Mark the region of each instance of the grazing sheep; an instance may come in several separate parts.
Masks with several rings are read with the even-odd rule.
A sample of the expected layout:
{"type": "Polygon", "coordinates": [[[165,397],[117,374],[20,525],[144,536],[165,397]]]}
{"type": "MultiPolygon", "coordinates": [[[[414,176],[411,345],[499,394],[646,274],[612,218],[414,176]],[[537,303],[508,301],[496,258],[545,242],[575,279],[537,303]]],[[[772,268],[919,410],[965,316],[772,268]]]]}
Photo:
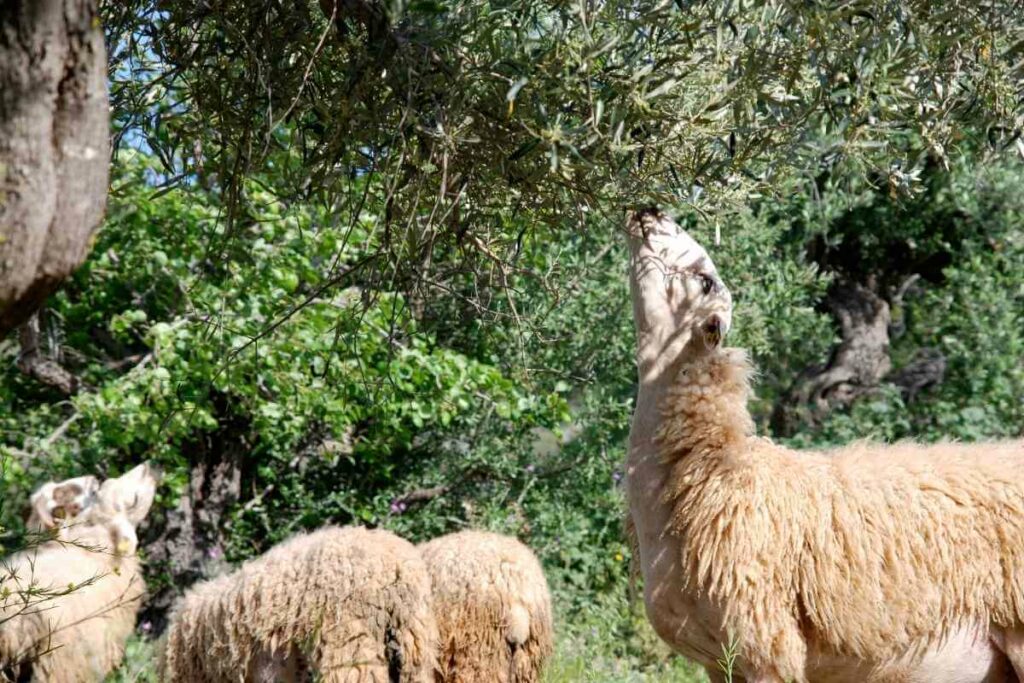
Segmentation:
{"type": "MultiPolygon", "coordinates": [[[[48,508],[50,514],[37,519],[44,528],[63,518],[76,517],[77,523],[60,528],[58,538],[0,561],[0,674],[14,680],[46,681],[50,683],[100,681],[120,663],[126,639],[134,629],[136,614],[145,588],[136,556],[137,539],[135,528],[148,515],[158,478],[148,465],[141,465],[119,478],[105,480],[84,510],[65,510],[58,506],[48,508]]],[[[64,503],[78,505],[70,495],[64,503]]]]}
{"type": "Polygon", "coordinates": [[[414,546],[387,531],[352,528],[327,528],[283,542],[232,573],[194,586],[181,600],[172,614],[161,663],[164,680],[192,683],[231,681],[261,682],[306,680],[311,673],[323,682],[433,683],[437,631],[427,571],[414,546]]]}
{"type": "Polygon", "coordinates": [[[717,348],[727,325],[728,301],[711,287],[677,286],[650,262],[676,259],[670,272],[713,270],[701,247],[662,215],[648,212],[630,222],[634,308],[637,320],[641,382],[630,440],[627,475],[630,510],[640,551],[648,615],[660,636],[678,651],[704,663],[713,681],[724,680],[715,663],[726,643],[736,643],[739,673],[747,683],[791,681],[925,683],[1009,683],[1024,675],[1024,442],[885,446],[860,443],[827,453],[795,452],[755,436],[748,408],[751,368],[743,351],[717,348]]]}
{"type": "Polygon", "coordinates": [[[469,683],[480,681],[499,683],[531,683],[540,681],[544,664],[553,650],[551,600],[546,580],[539,562],[529,548],[513,538],[479,531],[464,531],[435,539],[419,546],[432,578],[435,605],[441,637],[438,680],[444,683],[469,683]]]}

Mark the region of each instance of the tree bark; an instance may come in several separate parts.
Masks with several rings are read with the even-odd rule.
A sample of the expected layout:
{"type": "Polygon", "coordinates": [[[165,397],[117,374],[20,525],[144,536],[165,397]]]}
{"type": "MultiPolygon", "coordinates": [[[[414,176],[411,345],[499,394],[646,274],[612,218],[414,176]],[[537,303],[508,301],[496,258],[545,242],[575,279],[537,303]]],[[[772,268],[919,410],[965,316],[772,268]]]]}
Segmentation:
{"type": "Polygon", "coordinates": [[[43,384],[52,388],[67,396],[71,395],[77,392],[81,384],[78,378],[60,364],[58,360],[47,355],[41,347],[42,343],[40,325],[40,317],[37,311],[20,327],[19,336],[21,348],[17,364],[22,372],[43,384]]]}
{"type": "Polygon", "coordinates": [[[889,330],[891,316],[889,303],[869,287],[856,282],[840,280],[830,290],[827,304],[840,325],[842,340],[825,365],[812,367],[802,373],[788,392],[776,405],[772,418],[772,431],[782,436],[791,436],[803,422],[815,423],[834,408],[848,406],[862,394],[877,387],[892,367],[889,355],[889,330]]]}
{"type": "Polygon", "coordinates": [[[193,583],[219,575],[229,569],[225,556],[225,537],[229,511],[238,503],[241,492],[241,465],[243,448],[239,445],[228,445],[217,439],[219,433],[196,444],[197,450],[190,473],[189,487],[182,495],[176,507],[166,512],[163,522],[149,525],[158,536],[143,544],[148,564],[157,575],[162,574],[170,580],[151,590],[143,608],[141,620],[149,623],[154,636],[166,629],[168,612],[183,590],[193,583]]]}
{"type": "Polygon", "coordinates": [[[85,258],[91,245],[91,236],[100,223],[106,204],[109,156],[109,117],[106,90],[106,58],[97,0],[0,0],[0,221],[0,337],[28,319],[35,310],[85,258]]]}

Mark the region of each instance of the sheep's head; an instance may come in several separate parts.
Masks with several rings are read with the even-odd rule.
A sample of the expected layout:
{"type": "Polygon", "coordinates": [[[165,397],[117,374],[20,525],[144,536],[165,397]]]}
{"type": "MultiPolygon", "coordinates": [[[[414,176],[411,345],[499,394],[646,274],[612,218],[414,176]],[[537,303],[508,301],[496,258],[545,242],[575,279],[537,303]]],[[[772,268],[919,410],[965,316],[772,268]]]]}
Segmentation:
{"type": "Polygon", "coordinates": [[[96,477],[90,475],[73,478],[58,482],[47,482],[32,494],[26,521],[27,528],[32,531],[44,531],[76,523],[84,511],[93,504],[100,485],[96,477]]]}
{"type": "Polygon", "coordinates": [[[93,505],[85,511],[81,526],[83,533],[93,533],[97,530],[103,530],[107,536],[100,534],[98,544],[106,547],[122,557],[135,554],[138,544],[136,530],[150,510],[161,475],[159,471],[147,462],[132,469],[120,477],[105,480],[100,487],[93,505]]]}
{"type": "Polygon", "coordinates": [[[38,531],[53,530],[58,540],[125,556],[134,554],[138,544],[136,529],[149,512],[161,474],[155,467],[145,462],[119,477],[107,479],[101,483],[94,476],[83,476],[59,482],[49,482],[40,487],[31,497],[30,511],[26,523],[30,530],[38,531]]]}
{"type": "Polygon", "coordinates": [[[683,358],[707,353],[720,345],[731,324],[732,302],[731,294],[719,277],[715,265],[704,249],[668,216],[654,209],[632,213],[627,224],[630,247],[630,282],[638,341],[638,358],[642,379],[657,379],[683,358]]]}

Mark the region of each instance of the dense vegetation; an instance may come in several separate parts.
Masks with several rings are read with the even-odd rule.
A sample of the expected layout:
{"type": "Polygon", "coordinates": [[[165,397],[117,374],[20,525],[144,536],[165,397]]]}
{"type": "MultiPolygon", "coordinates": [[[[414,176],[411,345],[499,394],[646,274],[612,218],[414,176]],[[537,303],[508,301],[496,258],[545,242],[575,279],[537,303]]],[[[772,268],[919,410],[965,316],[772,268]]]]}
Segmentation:
{"type": "MultiPolygon", "coordinates": [[[[260,552],[295,531],[329,523],[381,525],[417,540],[469,525],[515,534],[538,551],[555,590],[561,646],[551,677],[557,681],[689,680],[691,668],[662,649],[633,602],[619,484],[635,388],[634,344],[620,223],[625,202],[664,201],[713,257],[737,302],[731,343],[752,349],[761,371],[756,416],[765,433],[803,372],[825,362],[843,337],[826,300],[843,283],[861,283],[892,306],[886,348],[893,369],[840,405],[797,415],[779,438],[810,448],[864,438],[977,439],[1024,434],[1024,167],[1008,154],[1020,140],[1009,127],[985,127],[993,111],[1014,119],[1016,34],[995,32],[958,62],[939,10],[879,18],[845,2],[841,21],[817,4],[699,6],[691,16],[664,2],[652,8],[661,26],[612,2],[589,11],[470,3],[409,2],[390,57],[372,44],[373,22],[328,40],[328,26],[309,2],[260,14],[261,3],[224,3],[215,13],[137,1],[107,8],[116,145],[107,218],[88,261],[38,316],[42,352],[76,379],[69,393],[20,370],[18,338],[0,340],[0,551],[19,544],[19,506],[40,480],[82,473],[116,473],[147,458],[163,466],[166,481],[143,538],[151,597],[123,677],[151,676],[147,644],[174,596],[187,584],[260,552]],[[900,379],[919,360],[940,360],[943,371],[917,386],[900,379]],[[379,82],[366,73],[386,63],[379,82]]],[[[1003,20],[996,7],[976,22],[1003,20]]]]}
{"type": "MultiPolygon", "coordinates": [[[[85,386],[70,399],[56,394],[17,371],[15,343],[3,344],[4,525],[16,528],[16,504],[40,478],[83,471],[116,472],[147,457],[161,463],[168,476],[161,497],[165,516],[151,524],[150,545],[167,543],[156,530],[169,519],[198,461],[229,456],[239,479],[225,495],[219,527],[196,529],[202,557],[186,570],[164,566],[172,559],[164,546],[150,560],[152,590],[215,570],[219,562],[249,557],[297,529],[332,523],[380,524],[417,539],[466,525],[494,528],[525,538],[541,554],[556,589],[567,648],[560,666],[590,668],[595,649],[611,680],[663,666],[654,640],[628,605],[628,551],[619,529],[623,503],[617,489],[634,388],[633,342],[621,237],[608,230],[583,231],[572,243],[528,239],[506,298],[491,302],[492,314],[480,321],[457,292],[413,305],[384,284],[353,279],[342,291],[321,291],[337,272],[358,261],[379,232],[375,215],[343,227],[308,205],[288,204],[253,186],[245,250],[213,263],[200,257],[219,229],[217,196],[197,190],[154,191],[156,176],[148,156],[134,152],[120,157],[109,216],[90,260],[42,316],[51,351],[85,386]]],[[[1024,281],[1024,208],[1017,190],[1024,175],[1016,162],[978,168],[964,161],[949,174],[936,172],[920,195],[907,203],[870,189],[756,204],[723,230],[717,247],[712,226],[692,215],[689,227],[709,247],[737,298],[735,343],[753,348],[761,368],[759,416],[765,429],[771,405],[802,368],[824,358],[836,337],[831,319],[816,308],[831,275],[809,261],[807,246],[814,237],[850,242],[869,260],[903,242],[918,251],[949,252],[948,266],[905,296],[892,355],[897,369],[923,347],[939,349],[949,366],[942,382],[908,401],[887,384],[794,436],[799,445],[828,445],[862,437],[975,439],[1024,433],[1024,281]]]]}

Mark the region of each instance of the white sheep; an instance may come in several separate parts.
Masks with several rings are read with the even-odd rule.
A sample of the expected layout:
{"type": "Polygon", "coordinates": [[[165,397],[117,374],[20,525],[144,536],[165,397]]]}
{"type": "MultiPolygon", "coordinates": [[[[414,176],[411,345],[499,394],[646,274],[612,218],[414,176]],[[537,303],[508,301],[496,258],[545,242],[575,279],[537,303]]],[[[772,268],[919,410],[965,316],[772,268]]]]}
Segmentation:
{"type": "Polygon", "coordinates": [[[229,574],[194,586],[174,608],[160,664],[165,681],[195,683],[230,681],[301,681],[311,673],[327,683],[377,682],[433,683],[437,637],[429,579],[423,560],[412,544],[386,531],[351,527],[328,528],[287,540],[229,574]]]}
{"type": "Polygon", "coordinates": [[[645,584],[645,603],[654,628],[669,645],[706,665],[713,681],[724,680],[715,663],[730,642],[738,655],[738,675],[749,683],[878,681],[908,683],[997,683],[1024,677],[1024,441],[976,445],[858,444],[826,453],[792,451],[755,436],[748,408],[751,368],[743,351],[719,349],[732,306],[704,250],[664,216],[650,211],[631,220],[631,272],[639,346],[640,388],[627,461],[627,488],[645,584]]]}
{"type": "Polygon", "coordinates": [[[553,650],[551,597],[541,565],[530,549],[514,538],[481,531],[465,531],[437,538],[419,546],[431,576],[441,641],[438,660],[440,683],[471,683],[477,681],[500,683],[534,683],[540,681],[545,662],[553,650]]]}
{"type": "MultiPolygon", "coordinates": [[[[104,481],[86,507],[66,509],[59,505],[42,508],[49,511],[32,521],[41,528],[54,528],[55,539],[0,560],[0,669],[12,679],[57,682],[101,681],[122,660],[125,641],[134,628],[137,611],[145,587],[135,553],[137,545],[136,527],[150,511],[158,476],[148,465],[140,465],[121,477],[104,481]],[[56,521],[72,518],[77,521],[57,529],[56,521]]],[[[79,506],[78,494],[64,497],[64,505],[79,506]]]]}

